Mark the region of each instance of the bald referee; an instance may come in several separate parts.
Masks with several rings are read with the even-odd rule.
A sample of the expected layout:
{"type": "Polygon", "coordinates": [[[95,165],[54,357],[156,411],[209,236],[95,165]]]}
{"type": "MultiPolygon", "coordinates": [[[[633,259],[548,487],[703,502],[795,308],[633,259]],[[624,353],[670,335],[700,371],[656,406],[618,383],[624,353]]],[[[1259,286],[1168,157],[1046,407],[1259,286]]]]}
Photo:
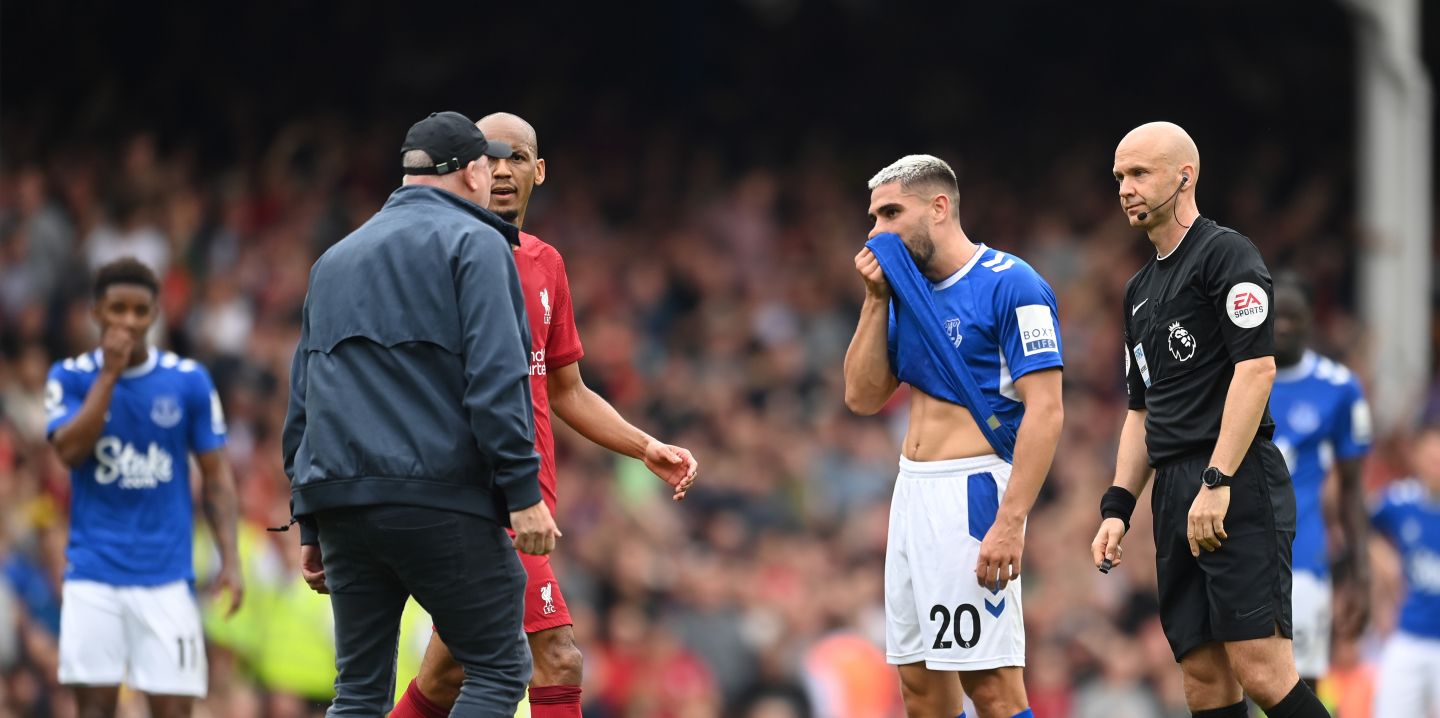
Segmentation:
{"type": "Polygon", "coordinates": [[[1145,230],[1157,253],[1127,284],[1123,314],[1129,410],[1120,437],[1115,480],[1101,502],[1102,523],[1091,549],[1096,566],[1121,564],[1121,544],[1140,493],[1153,474],[1152,506],[1162,626],[1183,674],[1187,705],[1195,717],[1247,718],[1244,690],[1273,718],[1324,717],[1329,713],[1296,673],[1291,642],[1291,548],[1296,526],[1295,495],[1282,455],[1270,439],[1275,429],[1266,405],[1275,375],[1271,276],[1251,240],[1200,215],[1195,201],[1201,161],[1195,143],[1180,126],[1156,121],[1131,130],[1116,148],[1113,172],[1130,226],[1145,230]]]}

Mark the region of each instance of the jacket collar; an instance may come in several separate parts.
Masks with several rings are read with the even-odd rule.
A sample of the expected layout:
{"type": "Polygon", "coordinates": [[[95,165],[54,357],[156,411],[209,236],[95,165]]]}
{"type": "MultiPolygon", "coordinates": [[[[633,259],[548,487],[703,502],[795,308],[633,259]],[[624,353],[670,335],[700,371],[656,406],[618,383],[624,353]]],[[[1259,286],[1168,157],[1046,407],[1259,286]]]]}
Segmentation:
{"type": "Polygon", "coordinates": [[[520,246],[519,229],[492,212],[454,193],[432,186],[415,184],[402,186],[394,191],[386,201],[385,208],[412,205],[424,205],[428,206],[443,205],[450,206],[470,214],[497,231],[513,246],[520,246]]]}

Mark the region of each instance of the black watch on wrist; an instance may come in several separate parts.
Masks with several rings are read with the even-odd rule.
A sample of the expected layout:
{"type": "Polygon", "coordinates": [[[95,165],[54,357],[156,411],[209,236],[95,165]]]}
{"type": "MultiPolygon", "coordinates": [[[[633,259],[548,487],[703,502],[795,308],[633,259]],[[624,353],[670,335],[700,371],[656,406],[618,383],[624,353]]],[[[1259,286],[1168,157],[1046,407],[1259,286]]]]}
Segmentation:
{"type": "Polygon", "coordinates": [[[1209,466],[1202,473],[1202,483],[1207,488],[1212,489],[1229,485],[1232,477],[1222,473],[1217,467],[1209,466]]]}

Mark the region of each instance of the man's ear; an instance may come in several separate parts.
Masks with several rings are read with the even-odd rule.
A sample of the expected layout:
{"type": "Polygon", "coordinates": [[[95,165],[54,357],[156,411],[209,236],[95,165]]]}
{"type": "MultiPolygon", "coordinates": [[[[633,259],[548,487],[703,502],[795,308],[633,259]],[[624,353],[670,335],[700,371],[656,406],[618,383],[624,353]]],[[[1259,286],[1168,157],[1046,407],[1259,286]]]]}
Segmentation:
{"type": "Polygon", "coordinates": [[[948,195],[942,193],[933,196],[930,207],[932,218],[937,223],[945,221],[953,211],[953,203],[948,195]]]}
{"type": "Polygon", "coordinates": [[[478,192],[482,186],[481,181],[481,173],[489,173],[488,160],[483,156],[467,164],[463,172],[463,179],[467,188],[472,192],[478,192]]]}
{"type": "Polygon", "coordinates": [[[541,157],[536,163],[537,167],[534,183],[536,185],[540,185],[544,183],[546,176],[546,161],[541,157]]]}
{"type": "Polygon", "coordinates": [[[1181,189],[1186,190],[1193,189],[1196,183],[1198,175],[1198,170],[1190,163],[1186,163],[1180,167],[1180,172],[1182,184],[1181,189]]]}

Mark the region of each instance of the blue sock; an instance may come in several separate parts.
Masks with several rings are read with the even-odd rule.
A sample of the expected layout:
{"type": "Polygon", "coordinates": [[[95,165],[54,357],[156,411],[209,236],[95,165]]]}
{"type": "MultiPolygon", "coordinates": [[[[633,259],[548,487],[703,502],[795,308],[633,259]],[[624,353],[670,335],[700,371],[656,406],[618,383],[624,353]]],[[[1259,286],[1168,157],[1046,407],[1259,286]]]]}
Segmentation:
{"type": "Polygon", "coordinates": [[[1034,715],[1031,709],[1028,707],[1019,713],[1015,714],[1012,718],[1034,718],[1034,715]]]}

